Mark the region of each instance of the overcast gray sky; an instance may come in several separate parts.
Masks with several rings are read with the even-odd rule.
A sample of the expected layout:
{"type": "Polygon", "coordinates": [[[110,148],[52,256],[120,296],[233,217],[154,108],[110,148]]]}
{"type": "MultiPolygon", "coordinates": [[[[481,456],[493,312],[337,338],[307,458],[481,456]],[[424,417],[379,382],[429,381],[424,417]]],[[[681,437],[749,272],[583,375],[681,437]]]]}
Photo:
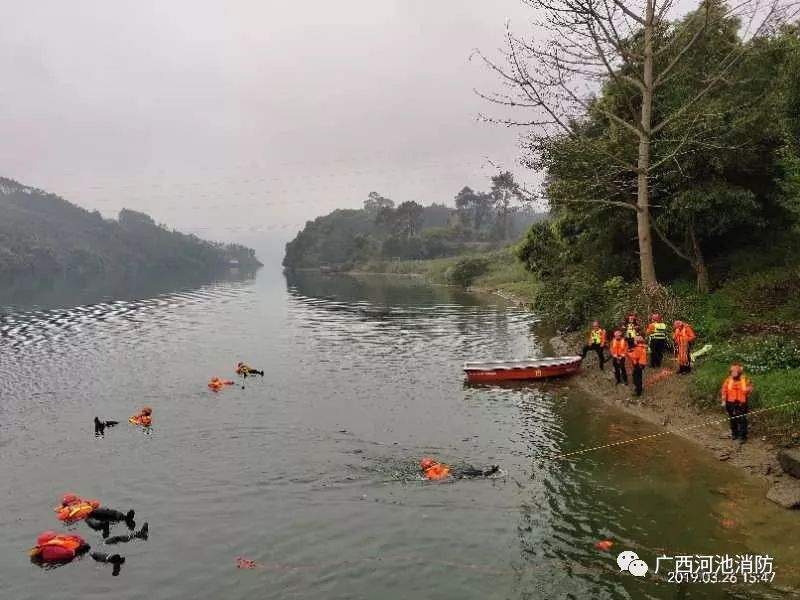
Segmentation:
{"type": "Polygon", "coordinates": [[[493,161],[531,178],[516,165],[519,131],[482,123],[475,118],[489,107],[473,94],[473,88],[498,89],[499,83],[478,61],[468,61],[474,47],[492,54],[502,45],[506,18],[519,30],[533,17],[519,0],[354,0],[297,2],[261,0],[100,0],[5,2],[0,25],[0,70],[4,92],[0,121],[0,174],[46,189],[111,217],[123,206],[150,212],[158,221],[220,239],[250,240],[259,235],[285,242],[304,221],[341,206],[358,206],[371,189],[398,200],[450,201],[461,186],[487,187],[493,161]]]}

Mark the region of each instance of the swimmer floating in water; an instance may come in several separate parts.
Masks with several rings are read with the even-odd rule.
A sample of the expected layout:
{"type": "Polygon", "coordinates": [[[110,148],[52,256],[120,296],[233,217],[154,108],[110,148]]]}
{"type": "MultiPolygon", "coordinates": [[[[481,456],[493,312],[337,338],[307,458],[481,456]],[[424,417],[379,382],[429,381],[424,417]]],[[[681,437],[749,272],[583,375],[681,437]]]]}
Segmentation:
{"type": "Polygon", "coordinates": [[[130,510],[126,513],[112,509],[101,507],[100,502],[96,500],[90,500],[84,499],[72,493],[68,493],[63,496],[61,504],[54,509],[59,520],[69,523],[85,520],[88,526],[97,531],[102,531],[104,537],[108,537],[111,523],[124,522],[131,531],[135,528],[134,518],[135,514],[134,510],[130,510]]]}
{"type": "Polygon", "coordinates": [[[501,470],[498,465],[493,465],[486,469],[478,469],[471,466],[457,467],[453,467],[437,461],[429,457],[425,457],[420,462],[420,468],[424,477],[429,480],[436,481],[451,478],[459,479],[464,478],[474,478],[487,477],[497,473],[501,470]]]}
{"type": "Polygon", "coordinates": [[[235,382],[230,380],[223,380],[218,377],[213,377],[207,385],[212,391],[217,392],[229,385],[235,385],[235,382]]]}
{"type": "Polygon", "coordinates": [[[152,423],[152,409],[148,406],[144,406],[139,413],[129,418],[129,422],[132,424],[144,427],[149,427],[152,423]]]}
{"type": "MultiPolygon", "coordinates": [[[[90,550],[89,544],[80,536],[50,531],[44,531],[37,538],[36,544],[29,552],[31,561],[41,566],[48,565],[52,566],[69,563],[74,559],[83,555],[90,550]]],[[[117,576],[120,571],[121,565],[125,562],[125,558],[117,554],[110,555],[105,553],[91,553],[91,557],[96,561],[114,565],[112,575],[117,576]]]]}
{"type": "Polygon", "coordinates": [[[255,369],[243,362],[238,362],[236,366],[236,373],[246,378],[249,375],[256,375],[264,376],[264,371],[255,369]]]}

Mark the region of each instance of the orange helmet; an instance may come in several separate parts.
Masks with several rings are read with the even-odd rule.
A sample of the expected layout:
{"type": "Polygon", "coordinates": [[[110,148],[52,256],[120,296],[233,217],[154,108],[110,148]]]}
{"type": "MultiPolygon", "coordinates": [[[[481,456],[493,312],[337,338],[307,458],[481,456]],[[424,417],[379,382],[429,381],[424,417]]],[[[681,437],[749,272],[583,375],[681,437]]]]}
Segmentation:
{"type": "Polygon", "coordinates": [[[420,462],[420,467],[423,471],[427,470],[432,467],[436,464],[435,460],[429,457],[424,457],[420,462]]]}
{"type": "Polygon", "coordinates": [[[76,502],[80,500],[80,499],[76,494],[72,493],[65,493],[62,499],[62,505],[65,506],[76,502]]]}

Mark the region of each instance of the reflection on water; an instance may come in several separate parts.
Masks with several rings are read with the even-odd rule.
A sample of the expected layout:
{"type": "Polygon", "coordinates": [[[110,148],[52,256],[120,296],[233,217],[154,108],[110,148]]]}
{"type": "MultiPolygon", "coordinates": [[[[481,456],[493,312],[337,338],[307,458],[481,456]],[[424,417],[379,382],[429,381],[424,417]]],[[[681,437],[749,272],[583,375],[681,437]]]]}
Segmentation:
{"type": "MultiPolygon", "coordinates": [[[[595,551],[595,541],[612,538],[616,550],[631,548],[653,564],[658,553],[771,553],[780,582],[788,586],[797,546],[782,534],[795,524],[786,514],[764,503],[762,491],[678,440],[620,447],[568,461],[546,460],[554,453],[642,434],[648,427],[574,393],[567,382],[499,387],[465,387],[460,366],[467,359],[535,356],[540,351],[530,335],[534,317],[491,299],[406,278],[359,278],[302,273],[283,279],[263,271],[255,281],[227,282],[135,300],[104,301],[67,308],[6,311],[0,320],[0,474],[5,492],[0,522],[6,543],[0,553],[0,598],[33,599],[59,593],[86,598],[351,598],[757,598],[792,597],[768,588],[697,586],[682,590],[649,578],[637,581],[617,573],[614,554],[595,551]],[[119,578],[87,560],[52,571],[34,573],[23,551],[41,530],[55,527],[52,505],[67,490],[117,506],[130,507],[156,531],[146,545],[131,544],[119,578]],[[453,464],[501,465],[507,475],[498,479],[427,483],[415,476],[420,456],[433,455],[453,464]],[[230,376],[238,359],[265,369],[267,375],[213,394],[204,386],[210,375],[230,376]],[[154,407],[154,424],[148,435],[124,422],[145,403],[154,407]],[[95,438],[93,417],[123,421],[95,438]],[[256,560],[258,569],[237,570],[236,556],[256,560]]],[[[79,524],[71,527],[100,551],[106,551],[101,538],[79,524]]]]}
{"type": "Polygon", "coordinates": [[[44,279],[40,277],[31,278],[19,277],[11,281],[0,281],[0,314],[10,312],[16,308],[35,306],[40,309],[76,306],[121,300],[135,300],[148,298],[181,290],[187,291],[216,282],[241,282],[252,281],[256,275],[251,271],[243,271],[233,269],[223,272],[214,272],[178,275],[153,273],[136,277],[128,276],[81,277],[61,276],[44,279]]]}

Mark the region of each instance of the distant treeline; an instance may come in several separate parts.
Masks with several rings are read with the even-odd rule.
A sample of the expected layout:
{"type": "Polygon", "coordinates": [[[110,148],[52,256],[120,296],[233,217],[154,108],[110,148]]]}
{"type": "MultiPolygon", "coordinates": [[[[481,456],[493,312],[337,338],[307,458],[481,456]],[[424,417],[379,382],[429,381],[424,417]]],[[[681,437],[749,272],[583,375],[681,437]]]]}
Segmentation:
{"type": "Polygon", "coordinates": [[[133,277],[150,273],[179,274],[200,273],[236,265],[243,269],[255,269],[261,266],[253,250],[240,245],[212,243],[191,235],[169,230],[145,214],[127,209],[121,211],[117,220],[104,219],[97,211],[90,212],[52,194],[22,185],[10,179],[0,178],[0,281],[22,277],[87,277],[112,274],[133,277]]]}
{"type": "Polygon", "coordinates": [[[506,244],[508,240],[517,238],[534,222],[545,216],[534,211],[510,173],[506,172],[493,177],[490,192],[479,192],[465,186],[455,197],[455,209],[436,202],[426,206],[411,200],[398,204],[376,192],[370,192],[361,209],[339,209],[307,223],[302,231],[287,245],[283,265],[288,268],[336,267],[345,268],[371,260],[414,259],[428,259],[457,255],[467,250],[488,249],[506,244]]]}

